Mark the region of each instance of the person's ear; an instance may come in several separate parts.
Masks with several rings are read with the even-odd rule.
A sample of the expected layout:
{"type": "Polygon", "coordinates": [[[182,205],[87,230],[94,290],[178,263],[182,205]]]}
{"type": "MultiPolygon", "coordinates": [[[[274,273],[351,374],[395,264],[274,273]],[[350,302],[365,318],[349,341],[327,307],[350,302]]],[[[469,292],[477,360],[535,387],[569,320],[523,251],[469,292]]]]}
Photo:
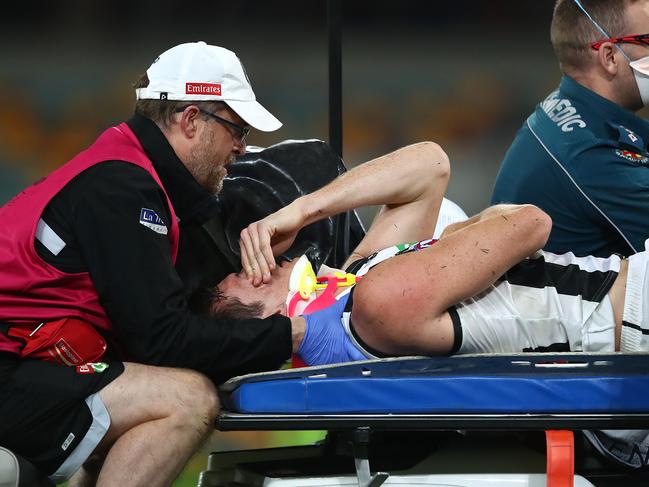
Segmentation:
{"type": "Polygon", "coordinates": [[[180,116],[178,120],[178,123],[180,130],[185,137],[190,139],[195,137],[198,129],[198,122],[201,116],[200,110],[196,105],[191,105],[186,107],[184,111],[180,112],[180,116]]]}
{"type": "Polygon", "coordinates": [[[600,65],[607,74],[612,78],[616,76],[620,68],[620,63],[623,59],[622,53],[612,42],[604,42],[597,51],[597,58],[600,65]]]}

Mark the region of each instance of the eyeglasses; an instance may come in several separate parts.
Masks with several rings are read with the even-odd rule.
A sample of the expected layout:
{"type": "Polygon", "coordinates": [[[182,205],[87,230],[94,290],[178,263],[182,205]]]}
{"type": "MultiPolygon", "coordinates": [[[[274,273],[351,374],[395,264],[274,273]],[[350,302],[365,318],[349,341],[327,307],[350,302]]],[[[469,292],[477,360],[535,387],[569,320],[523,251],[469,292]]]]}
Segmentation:
{"type": "Polygon", "coordinates": [[[595,50],[599,50],[603,43],[609,42],[614,44],[627,43],[639,45],[649,46],[649,34],[642,34],[638,35],[631,35],[613,38],[603,39],[596,42],[590,44],[590,47],[595,50]]]}
{"type": "MultiPolygon", "coordinates": [[[[250,127],[244,127],[235,123],[231,121],[197,107],[200,112],[212,118],[221,124],[235,131],[233,135],[241,144],[245,144],[246,137],[247,137],[250,131],[250,127]]],[[[183,112],[187,107],[187,106],[176,109],[176,112],[183,112]]]]}
{"type": "Polygon", "coordinates": [[[250,131],[250,127],[244,127],[226,119],[201,109],[199,109],[202,113],[211,117],[219,123],[228,127],[234,130],[235,132],[234,136],[243,144],[245,144],[245,140],[248,135],[250,131]]]}

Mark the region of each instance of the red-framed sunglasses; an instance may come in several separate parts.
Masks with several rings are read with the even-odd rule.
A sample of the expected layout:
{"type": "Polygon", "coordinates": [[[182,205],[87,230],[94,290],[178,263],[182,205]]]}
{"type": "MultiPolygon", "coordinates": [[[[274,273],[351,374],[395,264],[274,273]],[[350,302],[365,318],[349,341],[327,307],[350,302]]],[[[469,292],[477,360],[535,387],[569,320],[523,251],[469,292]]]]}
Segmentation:
{"type": "Polygon", "coordinates": [[[590,47],[595,50],[599,50],[602,44],[608,42],[615,44],[626,43],[649,46],[649,34],[640,34],[638,35],[631,35],[613,38],[603,39],[596,42],[590,44],[590,47]]]}

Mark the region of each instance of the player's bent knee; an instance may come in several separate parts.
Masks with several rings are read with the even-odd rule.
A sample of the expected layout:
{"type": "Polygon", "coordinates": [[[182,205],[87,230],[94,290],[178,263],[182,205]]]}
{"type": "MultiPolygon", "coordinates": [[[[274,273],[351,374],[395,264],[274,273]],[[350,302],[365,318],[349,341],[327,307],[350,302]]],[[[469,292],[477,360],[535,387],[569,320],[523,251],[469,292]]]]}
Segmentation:
{"type": "Polygon", "coordinates": [[[442,147],[438,144],[431,141],[427,141],[422,143],[425,144],[426,150],[430,156],[430,160],[434,160],[439,167],[441,173],[450,174],[450,161],[448,156],[442,147]]]}
{"type": "Polygon", "coordinates": [[[447,155],[440,145],[431,141],[426,141],[415,144],[415,146],[422,157],[421,158],[426,164],[430,164],[434,171],[432,174],[435,178],[441,178],[446,179],[450,178],[450,161],[447,155]]]}
{"type": "Polygon", "coordinates": [[[542,248],[548,240],[552,227],[552,219],[548,214],[538,207],[530,204],[521,205],[520,212],[525,212],[527,220],[530,222],[530,231],[528,234],[528,239],[535,242],[535,247],[542,248]]]}

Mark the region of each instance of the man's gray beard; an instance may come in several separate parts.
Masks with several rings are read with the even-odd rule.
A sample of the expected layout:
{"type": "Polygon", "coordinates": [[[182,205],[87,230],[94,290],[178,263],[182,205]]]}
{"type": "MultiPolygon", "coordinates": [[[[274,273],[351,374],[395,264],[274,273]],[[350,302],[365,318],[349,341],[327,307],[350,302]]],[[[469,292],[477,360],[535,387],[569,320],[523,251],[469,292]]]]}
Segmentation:
{"type": "MultiPolygon", "coordinates": [[[[220,193],[223,188],[224,180],[226,176],[227,178],[227,173],[224,178],[220,178],[216,184],[215,183],[215,188],[212,193],[216,195],[220,193]]],[[[235,160],[236,159],[234,156],[230,156],[225,163],[224,168],[227,168],[228,165],[232,164],[235,160]]],[[[220,168],[218,172],[220,173],[220,168]]]]}
{"type": "MultiPolygon", "coordinates": [[[[221,167],[216,168],[211,164],[205,162],[208,156],[209,152],[206,148],[215,142],[212,134],[211,134],[204,138],[199,146],[194,148],[190,153],[190,163],[188,168],[194,177],[201,186],[212,194],[217,194],[221,191],[223,184],[223,179],[220,177],[221,167]]],[[[231,162],[234,157],[230,157],[226,163],[231,162]]]]}
{"type": "Polygon", "coordinates": [[[217,195],[222,191],[223,187],[223,179],[220,179],[216,185],[216,187],[213,191],[214,196],[215,195],[217,195]]]}
{"type": "Polygon", "coordinates": [[[217,194],[221,191],[223,184],[223,180],[220,176],[220,169],[216,169],[210,166],[210,167],[195,165],[193,171],[190,171],[199,184],[208,191],[213,194],[217,194]]]}

